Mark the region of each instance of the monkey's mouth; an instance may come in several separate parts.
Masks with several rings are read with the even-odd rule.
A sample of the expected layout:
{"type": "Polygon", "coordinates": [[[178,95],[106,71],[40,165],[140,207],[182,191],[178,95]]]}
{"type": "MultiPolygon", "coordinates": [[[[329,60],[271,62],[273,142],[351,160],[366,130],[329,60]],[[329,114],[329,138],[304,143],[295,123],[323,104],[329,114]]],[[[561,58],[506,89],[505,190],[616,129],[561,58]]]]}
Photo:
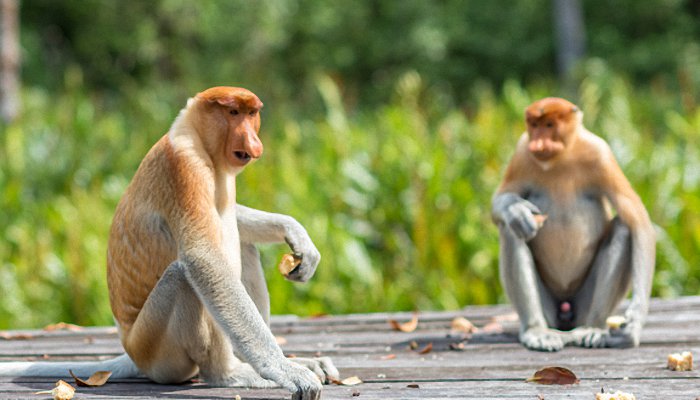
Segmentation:
{"type": "Polygon", "coordinates": [[[234,151],[233,153],[236,158],[237,159],[244,164],[249,162],[252,158],[251,155],[244,151],[234,151]]]}

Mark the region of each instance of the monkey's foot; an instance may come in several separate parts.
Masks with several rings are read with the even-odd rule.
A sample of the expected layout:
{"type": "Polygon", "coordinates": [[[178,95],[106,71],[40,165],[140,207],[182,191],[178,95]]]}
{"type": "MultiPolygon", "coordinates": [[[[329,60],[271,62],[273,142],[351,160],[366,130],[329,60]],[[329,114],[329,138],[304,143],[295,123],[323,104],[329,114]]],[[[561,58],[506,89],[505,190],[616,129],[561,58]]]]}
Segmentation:
{"type": "Polygon", "coordinates": [[[553,352],[561,350],[565,344],[561,334],[561,332],[546,328],[533,328],[523,332],[520,336],[520,341],[527,348],[532,350],[553,352]]]}
{"type": "Polygon", "coordinates": [[[317,358],[292,358],[291,361],[306,367],[316,374],[320,378],[323,383],[330,383],[339,380],[339,372],[329,357],[319,357],[317,358]]]}
{"type": "Polygon", "coordinates": [[[277,388],[281,386],[274,381],[262,378],[248,363],[235,364],[235,367],[227,372],[220,374],[203,371],[200,371],[200,374],[206,383],[212,386],[227,387],[265,388],[277,388]]]}
{"type": "Polygon", "coordinates": [[[609,335],[608,331],[599,328],[583,326],[585,327],[578,327],[567,333],[566,344],[570,344],[576,346],[588,348],[600,348],[606,346],[607,338],[609,335]]]}

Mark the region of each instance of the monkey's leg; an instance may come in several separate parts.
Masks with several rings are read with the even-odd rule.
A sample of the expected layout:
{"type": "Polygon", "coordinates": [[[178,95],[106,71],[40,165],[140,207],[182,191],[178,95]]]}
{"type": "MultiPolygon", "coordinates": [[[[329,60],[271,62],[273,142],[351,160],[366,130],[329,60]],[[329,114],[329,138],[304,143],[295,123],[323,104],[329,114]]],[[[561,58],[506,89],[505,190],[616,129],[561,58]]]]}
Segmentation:
{"type": "Polygon", "coordinates": [[[520,340],[523,345],[533,350],[548,351],[557,351],[563,348],[564,344],[560,331],[548,327],[555,326],[558,310],[557,304],[541,280],[537,272],[531,252],[525,241],[516,237],[509,228],[499,226],[500,238],[500,248],[499,267],[501,282],[508,297],[516,309],[521,322],[520,331],[520,340]]]}
{"type": "Polygon", "coordinates": [[[250,365],[242,363],[234,356],[232,346],[228,338],[206,311],[185,276],[184,267],[177,261],[168,267],[148,298],[134,324],[123,341],[125,348],[140,369],[150,378],[159,383],[179,383],[191,378],[199,372],[206,382],[213,385],[255,387],[278,387],[274,382],[263,379],[250,365]]]}
{"type": "Polygon", "coordinates": [[[266,323],[269,327],[270,307],[269,293],[260,259],[260,254],[255,245],[247,243],[241,243],[242,282],[246,290],[266,323]]]}
{"type": "MultiPolygon", "coordinates": [[[[255,245],[246,243],[241,243],[242,277],[242,282],[266,323],[269,325],[270,304],[269,299],[269,295],[260,258],[260,254],[255,245]]],[[[315,373],[322,381],[328,383],[331,379],[339,380],[339,373],[329,357],[303,358],[299,357],[291,359],[292,361],[306,367],[315,373]]]]}
{"type": "Polygon", "coordinates": [[[582,286],[575,297],[573,306],[575,310],[577,329],[573,333],[575,337],[574,344],[586,347],[601,347],[614,344],[622,346],[627,345],[625,340],[610,340],[609,333],[605,328],[605,320],[612,314],[628,292],[631,280],[631,272],[630,255],[631,247],[630,230],[616,217],[611,223],[610,230],[607,236],[601,243],[589,273],[582,286]]]}

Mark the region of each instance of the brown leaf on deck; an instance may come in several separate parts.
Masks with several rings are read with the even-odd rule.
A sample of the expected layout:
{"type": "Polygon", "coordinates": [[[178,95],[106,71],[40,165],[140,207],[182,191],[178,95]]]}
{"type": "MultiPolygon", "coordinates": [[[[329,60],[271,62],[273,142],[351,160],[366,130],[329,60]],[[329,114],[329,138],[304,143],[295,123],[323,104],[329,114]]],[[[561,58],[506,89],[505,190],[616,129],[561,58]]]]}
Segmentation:
{"type": "Polygon", "coordinates": [[[426,354],[432,351],[433,346],[432,342],[430,342],[422,349],[418,351],[418,354],[426,354]]]}
{"type": "Polygon", "coordinates": [[[579,380],[571,370],[563,367],[547,367],[537,371],[534,375],[526,380],[528,382],[533,382],[546,385],[567,385],[579,383],[579,380]]]}
{"type": "Polygon", "coordinates": [[[418,314],[414,313],[412,318],[409,322],[399,323],[398,321],[391,319],[388,321],[391,326],[395,330],[403,332],[413,332],[417,328],[418,322],[418,314]]]}
{"type": "Polygon", "coordinates": [[[379,357],[383,360],[388,360],[395,359],[396,357],[396,355],[394,354],[389,354],[379,357]]]}
{"type": "Polygon", "coordinates": [[[467,319],[463,317],[457,317],[452,320],[451,325],[451,330],[455,331],[469,334],[474,332],[476,327],[472,322],[467,319]]]}
{"type": "Polygon", "coordinates": [[[57,331],[61,330],[72,331],[80,331],[84,328],[78,325],[63,322],[59,322],[57,323],[48,325],[43,328],[44,331],[57,331]]]}
{"type": "Polygon", "coordinates": [[[27,340],[32,339],[35,337],[31,334],[25,333],[14,333],[14,334],[7,332],[0,332],[0,339],[7,340],[27,340]]]}
{"type": "Polygon", "coordinates": [[[98,371],[96,372],[86,380],[81,379],[76,376],[70,369],[69,371],[70,375],[73,377],[77,386],[88,387],[96,387],[103,386],[108,380],[112,373],[111,371],[98,371]]]}
{"type": "Polygon", "coordinates": [[[409,349],[412,350],[416,350],[418,347],[418,343],[416,341],[413,341],[409,342],[409,349]]]}
{"type": "Polygon", "coordinates": [[[420,388],[418,384],[408,384],[407,387],[410,388],[418,389],[420,388]]]}
{"type": "Polygon", "coordinates": [[[341,380],[335,379],[331,379],[331,383],[338,385],[348,386],[352,386],[357,385],[363,383],[363,381],[357,376],[353,376],[341,380]]]}
{"type": "Polygon", "coordinates": [[[478,330],[484,333],[496,334],[504,332],[503,331],[503,326],[498,322],[494,321],[488,323],[478,330]]]}

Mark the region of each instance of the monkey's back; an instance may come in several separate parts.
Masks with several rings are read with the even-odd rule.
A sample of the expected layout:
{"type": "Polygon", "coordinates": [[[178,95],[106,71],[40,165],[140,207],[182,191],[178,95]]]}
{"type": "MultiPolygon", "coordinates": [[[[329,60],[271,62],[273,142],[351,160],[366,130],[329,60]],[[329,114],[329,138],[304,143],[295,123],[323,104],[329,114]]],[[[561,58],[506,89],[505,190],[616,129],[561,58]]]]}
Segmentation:
{"type": "Polygon", "coordinates": [[[168,194],[171,189],[167,178],[168,162],[164,155],[169,145],[166,135],[153,146],[144,158],[116,209],[109,236],[107,260],[107,276],[111,309],[124,334],[128,331],[136,319],[144,303],[165,269],[177,258],[177,247],[163,214],[156,211],[161,203],[170,201],[168,194]]]}

